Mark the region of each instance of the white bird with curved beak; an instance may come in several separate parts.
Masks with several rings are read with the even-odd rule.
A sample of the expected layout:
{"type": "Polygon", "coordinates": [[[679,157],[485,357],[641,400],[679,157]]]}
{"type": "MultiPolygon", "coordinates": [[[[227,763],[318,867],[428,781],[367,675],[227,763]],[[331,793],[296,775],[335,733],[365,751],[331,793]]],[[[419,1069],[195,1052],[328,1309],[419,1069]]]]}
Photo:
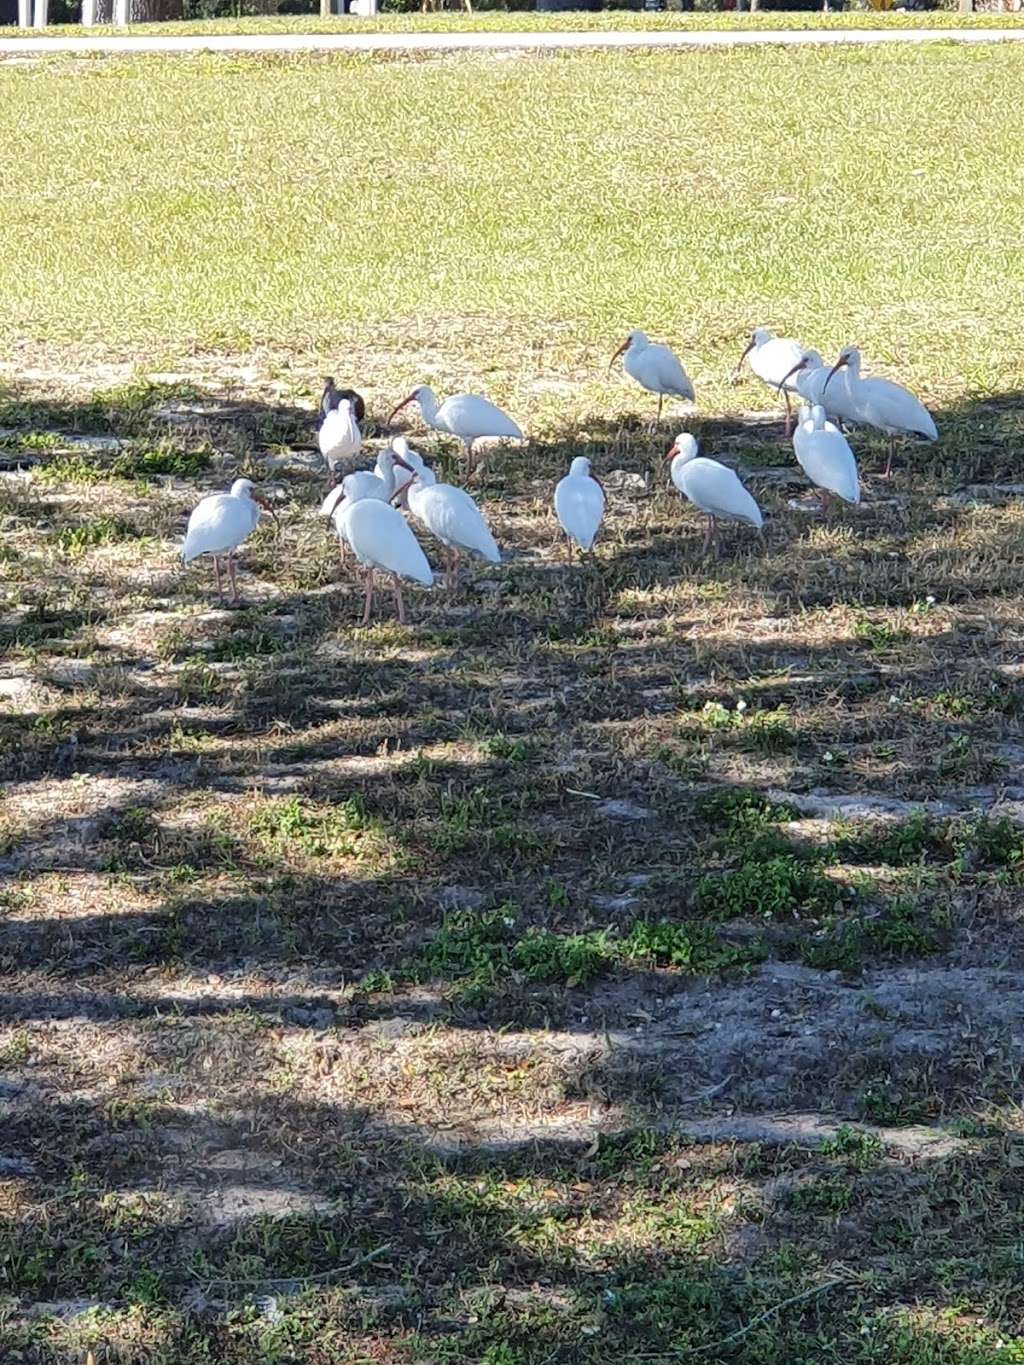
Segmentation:
{"type": "MultiPolygon", "coordinates": [[[[392,469],[396,462],[411,472],[418,472],[426,467],[421,455],[412,448],[404,436],[396,436],[391,439],[388,449],[392,458],[392,469]]],[[[410,480],[396,481],[397,497],[391,499],[403,509],[407,507],[407,492],[410,480]]],[[[378,456],[374,472],[379,477],[383,477],[385,467],[382,463],[385,451],[378,456]]]]}
{"type": "Polygon", "coordinates": [[[566,537],[567,553],[571,563],[573,541],[585,552],[591,551],[601,523],[605,508],[605,493],[600,480],[592,474],[590,459],[581,456],[573,458],[568,472],[555,487],[553,501],[557,519],[566,537]]]}
{"type": "Polygon", "coordinates": [[[434,473],[417,457],[408,461],[413,467],[413,477],[396,493],[395,499],[406,491],[409,511],[446,547],[446,585],[450,591],[457,587],[460,556],[464,553],[478,556],[492,563],[501,563],[500,550],[475,501],[465,490],[449,484],[437,484],[434,473]]]}
{"type": "Polygon", "coordinates": [[[817,351],[809,351],[783,378],[778,388],[785,400],[788,412],[792,413],[790,390],[795,391],[806,405],[812,408],[818,404],[825,409],[827,419],[837,423],[856,425],[858,420],[845,383],[845,375],[838,376],[835,383],[828,385],[830,369],[817,351]]]}
{"type": "Polygon", "coordinates": [[[793,428],[792,408],[788,400],[788,391],[796,386],[787,383],[796,368],[804,359],[811,359],[820,365],[823,361],[819,353],[804,347],[796,339],[776,337],[768,328],[756,328],[752,333],[748,344],[740,357],[730,378],[730,383],[738,383],[744,361],[748,361],[751,371],[768,386],[787,395],[787,410],[785,424],[785,434],[789,437],[793,428]]]}
{"type": "Polygon", "coordinates": [[[402,514],[388,502],[375,497],[346,496],[335,513],[334,520],[339,536],[346,541],[364,569],[365,599],[361,626],[368,626],[372,612],[375,572],[382,571],[392,574],[399,624],[406,624],[406,616],[400,581],[405,577],[428,587],[433,584],[433,573],[420,545],[402,514]]]}
{"type": "Polygon", "coordinates": [[[399,465],[411,473],[412,469],[398,454],[392,445],[381,451],[377,457],[374,471],[358,470],[348,475],[333,488],[329,492],[321,504],[321,514],[327,517],[333,516],[342,498],[347,497],[354,501],[364,498],[372,498],[389,502],[396,488],[395,464],[399,465]]]}
{"type": "Polygon", "coordinates": [[[834,494],[850,504],[860,503],[860,487],[855,457],[846,439],[833,424],[827,421],[824,408],[819,404],[810,408],[805,405],[800,408],[800,419],[793,436],[794,453],[799,464],[809,479],[820,491],[823,513],[828,514],[830,494],[834,494]]]}
{"type": "Polygon", "coordinates": [[[626,373],[645,389],[658,395],[657,421],[661,419],[663,402],[666,396],[695,402],[693,386],[680,361],[667,345],[651,343],[643,330],[632,329],[609,363],[609,371],[617,358],[623,355],[623,367],[626,373]]]}
{"type": "Polygon", "coordinates": [[[213,559],[218,595],[223,597],[220,558],[226,555],[233,602],[237,604],[239,600],[234,558],[235,551],[255,528],[260,518],[261,508],[269,511],[276,521],[276,515],[270,503],[255,493],[253,482],[245,477],[234,481],[228,493],[208,495],[199,502],[190,515],[181,554],[185,564],[208,552],[213,559]]]}
{"type": "Polygon", "coordinates": [[[522,430],[510,417],[488,400],[478,395],[459,394],[440,402],[431,387],[421,384],[394,408],[388,419],[388,425],[407,405],[418,404],[423,421],[431,428],[453,435],[463,443],[466,457],[466,479],[471,478],[473,471],[473,446],[478,440],[489,437],[517,439],[525,439],[522,430]]]}
{"type": "Polygon", "coordinates": [[[916,396],[898,383],[879,377],[861,377],[861,354],[856,346],[844,348],[826,379],[822,394],[827,394],[834,377],[841,368],[846,368],[846,394],[856,414],[853,420],[872,426],[884,432],[889,438],[888,458],[883,477],[890,477],[897,436],[915,435],[930,441],[938,440],[938,431],[932,416],[916,396]]]}
{"type": "Polygon", "coordinates": [[[717,524],[719,520],[737,520],[745,522],[760,530],[764,522],[759,506],[733,470],[712,459],[699,456],[696,439],[688,433],[681,433],[663,459],[670,464],[671,480],[678,491],[704,513],[708,522],[703,548],[705,554],[714,542],[717,551],[717,524]]]}
{"type": "Polygon", "coordinates": [[[341,557],[344,562],[347,539],[344,533],[344,518],[341,514],[346,510],[346,504],[366,499],[389,502],[395,491],[397,478],[394,466],[399,465],[411,475],[414,469],[397,452],[392,446],[379,453],[374,472],[360,470],[348,475],[332,488],[323,501],[320,509],[321,515],[332,519],[338,534],[341,557]]]}

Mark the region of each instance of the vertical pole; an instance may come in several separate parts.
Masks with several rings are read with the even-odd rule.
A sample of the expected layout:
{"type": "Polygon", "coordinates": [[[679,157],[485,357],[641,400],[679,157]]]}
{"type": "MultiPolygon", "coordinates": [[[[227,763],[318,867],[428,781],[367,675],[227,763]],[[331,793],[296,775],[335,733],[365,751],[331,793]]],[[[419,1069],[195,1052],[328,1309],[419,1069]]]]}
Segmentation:
{"type": "Polygon", "coordinates": [[[129,11],[128,0],[114,0],[112,11],[112,24],[119,27],[127,26],[129,21],[129,11]]]}
{"type": "Polygon", "coordinates": [[[332,9],[331,0],[320,0],[320,18],[325,19],[331,17],[332,9]]]}
{"type": "Polygon", "coordinates": [[[974,0],[960,0],[959,7],[959,12],[965,14],[974,12],[974,0]]]}
{"type": "Polygon", "coordinates": [[[19,0],[18,11],[18,23],[20,28],[27,28],[32,26],[32,0],[19,0]]]}
{"type": "Polygon", "coordinates": [[[45,28],[48,23],[48,16],[49,0],[34,0],[34,26],[37,28],[45,28]]]}
{"type": "Polygon", "coordinates": [[[82,0],[82,8],[81,23],[83,27],[90,27],[94,25],[96,21],[96,0],[82,0]]]}

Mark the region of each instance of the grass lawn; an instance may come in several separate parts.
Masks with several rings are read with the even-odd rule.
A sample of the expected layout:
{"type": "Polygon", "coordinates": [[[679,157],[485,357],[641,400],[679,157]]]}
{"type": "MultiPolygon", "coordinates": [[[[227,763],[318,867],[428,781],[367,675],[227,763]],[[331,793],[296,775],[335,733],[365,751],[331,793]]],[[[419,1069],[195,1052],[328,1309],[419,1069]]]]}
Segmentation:
{"type": "MultiPolygon", "coordinates": [[[[0,67],[0,242],[0,1360],[36,1365],[210,1365],[681,1365],[999,1365],[1024,1361],[1022,1009],[1024,510],[1018,497],[1024,438],[1019,107],[1024,51],[934,45],[894,51],[309,58],[55,59],[0,67]],[[360,598],[316,512],[325,484],[312,451],[317,384],[325,371],[365,392],[371,454],[391,406],[416,382],[486,391],[522,422],[530,441],[489,458],[479,497],[506,556],[453,596],[409,590],[412,624],[355,628],[360,598]],[[795,469],[768,390],[726,380],[750,327],[764,322],[828,351],[856,339],[870,364],[913,384],[937,414],[941,441],[905,451],[895,482],[881,481],[882,440],[858,435],[866,500],[825,523],[795,469]],[[175,562],[188,509],[243,470],[275,494],[282,526],[260,525],[242,555],[243,609],[219,608],[206,569],[175,562]],[[742,472],[767,513],[764,541],[731,528],[720,561],[701,561],[699,521],[666,486],[659,458],[683,423],[742,472]],[[696,383],[698,406],[651,429],[654,404],[606,361],[631,325],[676,345],[696,383]],[[567,570],[551,524],[551,484],[583,452],[609,488],[607,523],[594,561],[567,570]]],[[[418,447],[452,472],[457,451],[413,427],[418,447]]]]}
{"type": "MultiPolygon", "coordinates": [[[[480,12],[388,13],[371,18],[351,17],[322,19],[319,15],[264,16],[156,23],[119,29],[111,25],[98,25],[88,31],[95,36],[116,33],[216,34],[333,33],[372,32],[390,33],[504,31],[723,30],[862,29],[1017,27],[1024,21],[1020,13],[960,13],[954,10],[897,13],[868,10],[825,14],[818,11],[797,11],[742,13],[717,11],[648,13],[620,10],[542,14],[532,11],[484,11],[480,12]]],[[[26,36],[26,30],[0,26],[0,37],[26,36]]],[[[59,34],[86,32],[75,26],[56,26],[59,34]]]]}

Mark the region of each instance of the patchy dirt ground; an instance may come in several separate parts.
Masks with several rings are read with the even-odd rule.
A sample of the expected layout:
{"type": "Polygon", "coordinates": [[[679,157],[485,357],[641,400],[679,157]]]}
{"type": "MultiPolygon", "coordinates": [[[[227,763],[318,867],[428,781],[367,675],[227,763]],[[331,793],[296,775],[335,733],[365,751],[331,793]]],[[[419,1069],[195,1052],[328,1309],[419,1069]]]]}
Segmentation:
{"type": "MultiPolygon", "coordinates": [[[[5,392],[0,455],[0,702],[0,1354],[5,1361],[199,1361],[770,1362],[883,1361],[960,1365],[1023,1359],[1021,1070],[1024,1060],[1021,504],[1021,409],[998,403],[940,414],[941,446],[906,452],[895,482],[880,481],[881,447],[864,440],[865,504],[823,523],[769,414],[697,423],[704,450],[740,464],[769,516],[764,541],[731,529],[720,561],[700,561],[701,525],[665,486],[659,458],[672,438],[623,413],[569,435],[549,419],[528,447],[489,459],[480,493],[506,562],[471,573],[462,593],[409,591],[412,624],[355,628],[361,602],[315,509],[326,486],[313,451],[312,396],[272,383],[257,365],[214,380],[200,372],[57,389],[43,372],[5,392]],[[242,557],[243,608],[218,605],[209,573],[175,561],[188,508],[243,470],[275,495],[282,529],[262,523],[242,557]],[[549,509],[551,484],[575,453],[589,454],[610,492],[605,531],[593,562],[566,568],[549,509]]],[[[425,437],[416,446],[454,471],[455,452],[425,437]]],[[[388,408],[372,394],[370,432],[388,408]]],[[[537,390],[547,415],[563,396],[537,390]]]]}

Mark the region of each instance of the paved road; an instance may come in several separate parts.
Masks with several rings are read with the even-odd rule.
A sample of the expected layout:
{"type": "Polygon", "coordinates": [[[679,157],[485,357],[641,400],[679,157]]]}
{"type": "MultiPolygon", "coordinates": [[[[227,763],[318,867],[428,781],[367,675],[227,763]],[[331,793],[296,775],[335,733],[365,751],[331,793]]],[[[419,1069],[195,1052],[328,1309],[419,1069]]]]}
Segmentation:
{"type": "Polygon", "coordinates": [[[664,48],[865,44],[949,41],[968,44],[1024,41],[1024,27],[972,29],[874,29],[719,31],[493,32],[411,33],[363,33],[230,35],[34,37],[0,39],[0,55],[57,52],[194,52],[199,51],[272,52],[337,51],[343,52],[587,48],[664,48]]]}

